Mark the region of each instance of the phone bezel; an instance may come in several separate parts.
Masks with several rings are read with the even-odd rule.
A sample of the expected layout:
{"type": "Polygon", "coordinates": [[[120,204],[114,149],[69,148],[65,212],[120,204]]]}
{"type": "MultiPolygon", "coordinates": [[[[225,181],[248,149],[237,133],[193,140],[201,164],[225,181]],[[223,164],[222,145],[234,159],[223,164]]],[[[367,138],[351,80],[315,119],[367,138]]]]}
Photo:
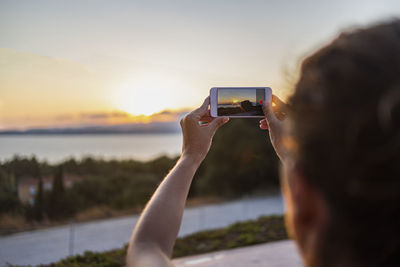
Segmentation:
{"type": "MultiPolygon", "coordinates": [[[[218,98],[217,100],[218,94],[218,90],[221,89],[264,89],[265,91],[265,101],[270,102],[272,98],[272,91],[270,87],[212,87],[210,90],[210,113],[211,117],[219,117],[217,112],[217,108],[218,98]]],[[[262,118],[265,116],[227,116],[230,118],[262,118]]]]}

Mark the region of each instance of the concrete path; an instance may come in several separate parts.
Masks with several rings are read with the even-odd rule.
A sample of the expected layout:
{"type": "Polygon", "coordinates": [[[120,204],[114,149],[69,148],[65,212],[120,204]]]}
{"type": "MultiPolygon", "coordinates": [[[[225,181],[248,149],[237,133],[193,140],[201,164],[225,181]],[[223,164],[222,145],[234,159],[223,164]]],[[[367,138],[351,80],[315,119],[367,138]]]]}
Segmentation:
{"type": "Polygon", "coordinates": [[[293,241],[278,241],[280,242],[275,242],[247,247],[221,251],[193,256],[175,259],[174,262],[177,267],[227,267],[262,267],[298,267],[303,266],[302,261],[293,241]]]}

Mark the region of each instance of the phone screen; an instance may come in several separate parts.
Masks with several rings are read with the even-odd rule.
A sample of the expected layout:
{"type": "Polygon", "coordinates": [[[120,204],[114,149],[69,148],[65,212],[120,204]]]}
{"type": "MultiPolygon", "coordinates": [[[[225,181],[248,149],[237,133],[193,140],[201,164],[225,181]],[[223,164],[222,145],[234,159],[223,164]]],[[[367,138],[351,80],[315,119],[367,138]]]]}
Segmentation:
{"type": "Polygon", "coordinates": [[[217,112],[218,116],[263,116],[262,104],[265,100],[265,89],[259,88],[261,89],[253,88],[249,89],[235,88],[219,88],[217,92],[217,112]]]}

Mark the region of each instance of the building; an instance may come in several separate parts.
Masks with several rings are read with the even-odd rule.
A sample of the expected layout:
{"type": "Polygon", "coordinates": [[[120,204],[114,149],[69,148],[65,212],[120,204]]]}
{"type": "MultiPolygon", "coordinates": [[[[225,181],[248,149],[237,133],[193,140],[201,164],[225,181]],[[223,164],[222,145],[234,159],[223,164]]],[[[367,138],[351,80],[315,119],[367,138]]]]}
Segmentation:
{"type": "MultiPolygon", "coordinates": [[[[33,205],[34,203],[35,196],[37,192],[39,184],[39,178],[28,177],[20,180],[18,184],[18,196],[21,202],[26,203],[33,205]]],[[[65,188],[70,188],[76,182],[77,182],[83,179],[79,176],[73,175],[69,175],[67,174],[63,176],[63,180],[65,188]]],[[[44,191],[48,191],[52,190],[53,182],[53,176],[47,176],[43,177],[42,176],[43,188],[44,191]]]]}

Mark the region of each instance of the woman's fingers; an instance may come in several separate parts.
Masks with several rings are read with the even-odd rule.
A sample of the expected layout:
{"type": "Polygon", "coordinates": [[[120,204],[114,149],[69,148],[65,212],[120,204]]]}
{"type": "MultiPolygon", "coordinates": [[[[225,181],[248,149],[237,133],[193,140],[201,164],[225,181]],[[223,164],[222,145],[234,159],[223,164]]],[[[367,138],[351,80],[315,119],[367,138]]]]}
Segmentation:
{"type": "Polygon", "coordinates": [[[279,120],[283,120],[286,118],[287,104],[285,103],[275,95],[273,95],[272,98],[272,103],[274,104],[273,109],[276,116],[279,120]]]}
{"type": "Polygon", "coordinates": [[[203,103],[200,107],[195,110],[191,112],[192,115],[198,119],[199,119],[204,116],[208,114],[206,113],[209,113],[208,107],[210,103],[210,96],[206,97],[203,103]]]}
{"type": "Polygon", "coordinates": [[[212,121],[214,119],[216,119],[210,116],[204,116],[200,118],[200,122],[208,122],[208,123],[212,121]]]}
{"type": "Polygon", "coordinates": [[[272,106],[272,102],[266,103],[265,101],[262,106],[265,117],[265,119],[268,125],[268,128],[274,127],[274,125],[279,123],[279,121],[274,112],[272,106]]]}
{"type": "Polygon", "coordinates": [[[285,107],[286,105],[287,104],[283,102],[278,96],[274,95],[272,95],[272,101],[278,108],[281,107],[285,107]]]}
{"type": "Polygon", "coordinates": [[[260,123],[259,127],[263,130],[268,130],[268,125],[266,120],[264,119],[260,121],[260,123]]]}
{"type": "Polygon", "coordinates": [[[209,123],[214,119],[216,118],[211,117],[210,112],[210,110],[208,110],[199,120],[201,126],[209,125],[207,124],[209,123]]]}

